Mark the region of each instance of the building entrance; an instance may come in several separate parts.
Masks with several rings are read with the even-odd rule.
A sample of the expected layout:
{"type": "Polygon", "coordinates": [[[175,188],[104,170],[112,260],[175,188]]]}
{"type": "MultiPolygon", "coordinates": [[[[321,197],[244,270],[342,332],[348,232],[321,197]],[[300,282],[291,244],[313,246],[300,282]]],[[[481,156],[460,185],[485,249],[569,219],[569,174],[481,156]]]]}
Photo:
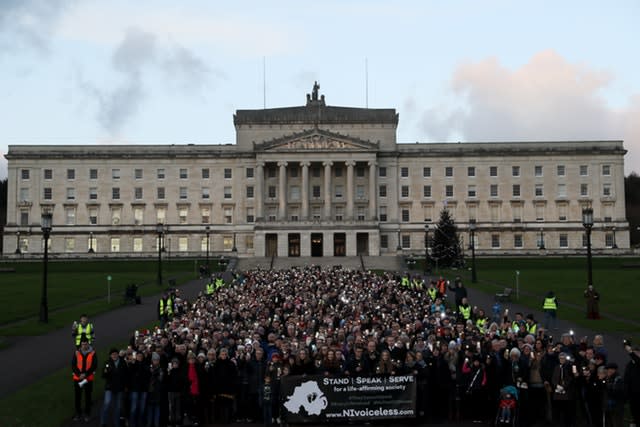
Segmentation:
{"type": "Polygon", "coordinates": [[[368,233],[357,233],[356,237],[357,241],[357,255],[369,256],[368,248],[369,244],[368,243],[368,233]]]}
{"type": "Polygon", "coordinates": [[[345,256],[346,254],[346,234],[344,233],[335,233],[334,236],[334,256],[345,256]]]}
{"type": "Polygon", "coordinates": [[[311,256],[314,257],[322,257],[323,255],[323,234],[321,233],[312,233],[311,236],[311,256]]]}
{"type": "Polygon", "coordinates": [[[266,234],[265,237],[265,241],[266,251],[265,255],[266,257],[270,257],[277,256],[277,234],[266,234]]]}
{"type": "Polygon", "coordinates": [[[298,233],[292,233],[288,234],[288,256],[291,257],[299,257],[300,255],[300,234],[298,233]]]}

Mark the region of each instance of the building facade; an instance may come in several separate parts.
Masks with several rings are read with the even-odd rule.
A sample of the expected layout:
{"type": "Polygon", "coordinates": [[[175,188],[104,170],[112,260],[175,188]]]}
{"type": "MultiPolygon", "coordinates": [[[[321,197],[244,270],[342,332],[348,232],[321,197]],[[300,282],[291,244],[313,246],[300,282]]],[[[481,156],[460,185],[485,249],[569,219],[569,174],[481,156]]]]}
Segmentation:
{"type": "Polygon", "coordinates": [[[172,254],[192,255],[233,253],[239,256],[328,256],[422,254],[425,248],[425,224],[433,231],[443,208],[449,209],[467,246],[470,221],[476,220],[475,251],[486,254],[528,254],[542,246],[549,251],[570,254],[586,247],[581,209],[592,206],[595,220],[592,235],[593,250],[629,249],[629,226],[625,216],[623,142],[619,141],[529,142],[497,143],[430,143],[398,144],[396,138],[398,115],[394,109],[368,109],[327,106],[316,85],[305,106],[235,112],[236,144],[218,145],[55,146],[11,145],[8,151],[8,208],[4,239],[4,254],[42,253],[41,213],[50,212],[54,218],[49,250],[56,254],[120,254],[145,256],[157,251],[159,244],[172,254]]]}

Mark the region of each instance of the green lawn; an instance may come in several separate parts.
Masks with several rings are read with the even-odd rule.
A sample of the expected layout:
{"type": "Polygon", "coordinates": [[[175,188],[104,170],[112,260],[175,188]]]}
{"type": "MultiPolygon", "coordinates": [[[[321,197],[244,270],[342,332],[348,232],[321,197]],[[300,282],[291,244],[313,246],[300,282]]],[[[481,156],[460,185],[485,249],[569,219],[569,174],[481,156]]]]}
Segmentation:
{"type": "MultiPolygon", "coordinates": [[[[157,260],[62,261],[49,261],[48,270],[48,292],[49,322],[46,326],[37,321],[43,284],[42,262],[16,262],[0,264],[1,268],[15,268],[16,273],[0,273],[0,291],[3,296],[3,300],[8,302],[0,313],[0,336],[40,334],[69,324],[78,317],[80,312],[85,312],[91,316],[109,310],[122,304],[125,287],[133,283],[139,285],[138,293],[143,296],[157,294],[162,289],[157,286],[157,260]],[[111,303],[107,303],[108,280],[111,276],[111,303]]],[[[170,278],[176,279],[177,284],[196,278],[199,261],[191,260],[173,260],[163,263],[163,277],[165,287],[170,278]]]]}

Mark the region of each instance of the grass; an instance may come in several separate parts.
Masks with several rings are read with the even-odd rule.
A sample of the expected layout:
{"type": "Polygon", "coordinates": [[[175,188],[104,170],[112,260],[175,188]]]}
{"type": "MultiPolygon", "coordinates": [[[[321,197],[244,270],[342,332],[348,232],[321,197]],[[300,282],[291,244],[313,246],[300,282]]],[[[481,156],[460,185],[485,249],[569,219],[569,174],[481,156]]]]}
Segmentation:
{"type": "MultiPolygon", "coordinates": [[[[518,278],[520,294],[517,302],[540,311],[544,295],[550,290],[554,290],[559,302],[559,316],[591,329],[596,325],[585,318],[586,306],[583,293],[586,288],[587,275],[585,258],[516,258],[498,259],[476,258],[477,284],[471,284],[469,270],[443,270],[449,277],[460,275],[465,279],[465,285],[492,294],[507,287],[516,291],[516,271],[520,272],[518,278]]],[[[640,258],[593,258],[593,286],[601,294],[600,311],[605,314],[604,318],[597,322],[597,328],[604,332],[622,333],[640,339],[640,310],[638,310],[638,299],[640,295],[640,268],[623,268],[624,265],[640,265],[640,258]],[[637,324],[628,323],[625,319],[637,324]]]]}
{"type": "MultiPolygon", "coordinates": [[[[1,263],[1,268],[15,268],[16,273],[1,273],[0,290],[4,300],[8,302],[0,313],[0,336],[37,335],[69,325],[83,312],[93,316],[120,306],[123,301],[124,291],[127,285],[134,283],[139,285],[138,294],[144,296],[157,294],[161,290],[157,285],[157,261],[115,261],[50,261],[48,268],[48,292],[49,324],[42,324],[37,321],[43,283],[42,262],[21,262],[1,263]],[[111,303],[107,301],[107,276],[111,276],[111,303]]],[[[179,283],[195,278],[197,273],[198,260],[174,260],[163,263],[163,272],[164,284],[172,277],[179,283]]]]}

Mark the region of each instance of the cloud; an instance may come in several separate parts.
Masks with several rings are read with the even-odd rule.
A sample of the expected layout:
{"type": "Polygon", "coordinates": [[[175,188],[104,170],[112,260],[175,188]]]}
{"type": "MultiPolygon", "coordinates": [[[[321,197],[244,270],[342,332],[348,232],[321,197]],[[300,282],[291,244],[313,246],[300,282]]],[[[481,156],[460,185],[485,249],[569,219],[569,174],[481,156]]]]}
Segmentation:
{"type": "Polygon", "coordinates": [[[72,2],[69,0],[2,0],[0,7],[0,54],[10,52],[21,52],[25,48],[34,50],[39,53],[48,53],[51,35],[63,13],[72,2]]]}
{"type": "MultiPolygon", "coordinates": [[[[103,88],[94,83],[79,79],[79,85],[88,96],[95,99],[97,104],[97,121],[111,136],[118,135],[125,125],[136,115],[147,95],[147,89],[144,82],[153,72],[161,72],[165,83],[178,82],[181,88],[188,92],[194,92],[205,84],[212,71],[206,63],[186,48],[179,45],[170,47],[161,46],[155,34],[135,28],[129,28],[123,39],[113,52],[111,61],[113,69],[118,75],[119,84],[111,88],[103,88]]],[[[216,72],[217,76],[222,76],[222,72],[216,72]]]]}
{"type": "Polygon", "coordinates": [[[572,140],[625,139],[625,146],[629,151],[625,159],[627,173],[640,164],[640,95],[631,96],[628,108],[616,109],[608,105],[602,93],[613,82],[613,76],[606,72],[591,69],[583,64],[571,64],[553,50],[536,53],[528,63],[517,69],[511,70],[500,64],[496,58],[489,58],[480,62],[461,64],[454,73],[450,89],[454,101],[463,104],[455,106],[436,105],[423,112],[420,124],[431,138],[442,139],[457,137],[463,140],[488,141],[540,140],[572,140]]]}

